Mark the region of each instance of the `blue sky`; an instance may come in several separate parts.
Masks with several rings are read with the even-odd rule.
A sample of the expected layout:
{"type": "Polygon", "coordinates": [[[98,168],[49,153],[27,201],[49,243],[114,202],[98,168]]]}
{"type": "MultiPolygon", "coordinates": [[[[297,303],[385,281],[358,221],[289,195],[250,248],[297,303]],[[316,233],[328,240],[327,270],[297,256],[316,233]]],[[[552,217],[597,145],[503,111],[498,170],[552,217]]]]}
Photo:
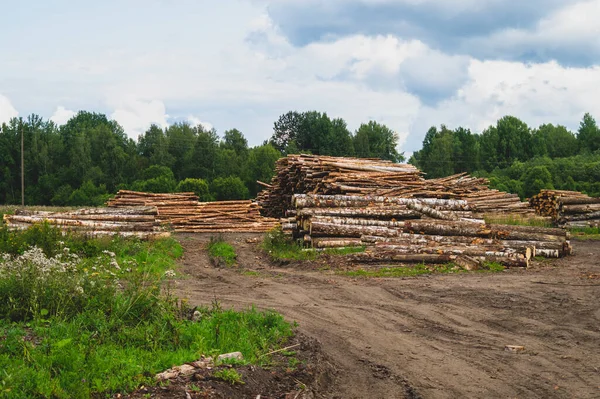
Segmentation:
{"type": "Polygon", "coordinates": [[[225,0],[131,0],[94,2],[69,0],[15,1],[0,0],[3,18],[0,27],[0,122],[14,116],[35,113],[62,123],[80,109],[102,112],[117,120],[134,139],[152,123],[164,126],[182,120],[214,126],[220,133],[234,127],[242,130],[252,144],[259,144],[271,135],[273,122],[288,110],[318,110],[346,120],[351,130],[372,119],[391,126],[401,136],[401,149],[410,152],[419,149],[426,130],[433,125],[464,126],[479,132],[505,114],[515,115],[533,126],[546,122],[561,123],[575,130],[585,111],[600,117],[600,5],[600,0],[530,0],[522,3],[509,0],[225,0]]]}

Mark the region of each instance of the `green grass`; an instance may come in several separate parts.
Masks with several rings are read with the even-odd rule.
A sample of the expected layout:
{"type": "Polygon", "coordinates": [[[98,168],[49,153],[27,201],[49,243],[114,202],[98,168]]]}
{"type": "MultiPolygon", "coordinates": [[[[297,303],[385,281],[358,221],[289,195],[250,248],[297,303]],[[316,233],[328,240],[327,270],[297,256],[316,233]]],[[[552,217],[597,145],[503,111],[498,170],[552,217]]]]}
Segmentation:
{"type": "MultiPolygon", "coordinates": [[[[338,271],[336,274],[352,277],[363,278],[390,278],[413,277],[421,275],[440,274],[448,274],[463,273],[468,272],[452,263],[441,265],[429,265],[421,264],[410,266],[389,267],[365,269],[360,269],[349,271],[338,271]]],[[[476,272],[497,272],[505,270],[504,266],[496,263],[489,262],[484,264],[484,267],[476,272]]]]}
{"type": "Polygon", "coordinates": [[[224,265],[230,268],[236,264],[237,255],[233,246],[225,241],[221,236],[216,237],[212,237],[207,247],[209,255],[214,264],[219,265],[217,266],[224,265]]]}
{"type": "Polygon", "coordinates": [[[525,226],[542,227],[553,227],[553,224],[550,218],[543,217],[539,216],[532,216],[526,217],[518,215],[489,214],[487,213],[484,217],[485,222],[489,224],[517,225],[525,226]]]}
{"type": "Polygon", "coordinates": [[[317,259],[322,255],[346,255],[356,253],[364,252],[365,247],[337,248],[333,248],[320,251],[305,249],[298,243],[284,235],[279,227],[267,233],[262,243],[262,249],[270,255],[272,259],[279,260],[308,261],[317,259]]]}
{"type": "Polygon", "coordinates": [[[589,227],[587,228],[575,228],[569,229],[572,238],[576,240],[585,241],[591,241],[600,240],[600,227],[589,227]]]}
{"type": "Polygon", "coordinates": [[[64,251],[65,245],[57,242],[51,247],[56,232],[42,229],[32,236],[22,233],[0,236],[0,243],[15,250],[8,260],[0,256],[0,336],[0,398],[77,398],[106,397],[131,391],[142,385],[154,384],[153,375],[168,368],[199,359],[201,355],[212,355],[237,351],[243,352],[245,363],[269,364],[269,351],[279,348],[292,334],[292,326],[277,313],[259,311],[253,308],[242,311],[225,310],[215,301],[211,306],[198,309],[203,315],[197,323],[189,320],[191,309],[168,292],[169,270],[175,269],[175,258],[181,255],[182,249],[173,239],[145,242],[116,239],[87,240],[73,236],[61,237],[65,241],[79,246],[81,255],[73,256],[74,250],[64,251]],[[24,234],[46,244],[49,255],[40,250],[21,252],[21,245],[2,243],[3,237],[20,243],[24,240],[19,234],[24,234]]]}
{"type": "Polygon", "coordinates": [[[244,384],[242,377],[235,369],[231,368],[223,369],[214,372],[213,375],[215,377],[229,383],[233,385],[236,384],[244,384]]]}

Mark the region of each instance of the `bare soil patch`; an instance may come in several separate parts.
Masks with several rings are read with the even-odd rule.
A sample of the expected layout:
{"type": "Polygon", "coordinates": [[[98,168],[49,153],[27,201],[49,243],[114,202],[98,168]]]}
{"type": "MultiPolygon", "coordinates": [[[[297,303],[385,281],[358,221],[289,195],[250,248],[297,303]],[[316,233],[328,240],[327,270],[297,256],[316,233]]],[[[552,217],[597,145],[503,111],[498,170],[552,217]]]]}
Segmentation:
{"type": "Polygon", "coordinates": [[[225,239],[237,249],[239,267],[253,273],[243,273],[236,269],[212,267],[204,248],[211,235],[179,235],[185,250],[182,271],[188,276],[176,282],[175,294],[189,299],[191,304],[207,304],[216,298],[225,306],[242,308],[253,305],[265,309],[274,309],[299,323],[299,331],[320,342],[327,362],[334,365],[329,382],[317,384],[309,391],[317,397],[336,398],[515,398],[599,398],[600,391],[600,242],[574,242],[575,256],[555,261],[542,261],[529,270],[512,270],[494,274],[472,273],[452,275],[435,275],[396,279],[357,279],[336,275],[333,271],[317,270],[319,265],[275,264],[248,239],[261,236],[251,234],[225,234],[225,239]],[[506,351],[505,345],[524,345],[525,350],[517,353],[506,351]]]}

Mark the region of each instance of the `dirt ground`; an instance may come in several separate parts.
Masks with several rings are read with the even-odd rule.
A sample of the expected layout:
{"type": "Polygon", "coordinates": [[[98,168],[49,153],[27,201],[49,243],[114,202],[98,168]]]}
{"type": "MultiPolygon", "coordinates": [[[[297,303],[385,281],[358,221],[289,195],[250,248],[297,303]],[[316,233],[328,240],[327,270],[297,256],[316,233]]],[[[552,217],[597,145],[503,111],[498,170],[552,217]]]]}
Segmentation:
{"type": "Polygon", "coordinates": [[[600,242],[574,242],[575,256],[551,262],[542,262],[527,270],[513,270],[492,274],[475,273],[425,276],[397,279],[355,279],[338,275],[331,271],[274,264],[248,238],[261,236],[249,234],[227,234],[223,237],[237,249],[239,268],[258,272],[251,276],[236,269],[213,268],[203,247],[211,239],[209,235],[178,235],[185,250],[182,271],[189,276],[176,282],[175,294],[189,299],[191,304],[209,304],[215,298],[227,307],[242,308],[252,305],[281,312],[289,320],[298,322],[300,332],[319,341],[326,357],[334,368],[329,382],[319,387],[317,397],[338,398],[600,398],[600,242]],[[524,346],[525,350],[517,353],[505,351],[506,344],[524,346]]]}

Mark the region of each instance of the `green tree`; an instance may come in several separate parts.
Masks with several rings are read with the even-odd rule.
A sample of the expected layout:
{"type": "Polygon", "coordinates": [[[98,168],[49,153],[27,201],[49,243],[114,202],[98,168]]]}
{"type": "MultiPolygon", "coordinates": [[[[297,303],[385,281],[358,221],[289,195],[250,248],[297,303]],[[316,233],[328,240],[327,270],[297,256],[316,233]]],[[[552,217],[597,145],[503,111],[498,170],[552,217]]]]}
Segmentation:
{"type": "Polygon", "coordinates": [[[211,185],[211,190],[215,198],[220,201],[225,200],[234,200],[249,199],[249,191],[240,178],[236,176],[230,176],[228,177],[221,177],[214,179],[211,185]]]}
{"type": "Polygon", "coordinates": [[[247,187],[249,188],[252,195],[256,195],[260,188],[256,181],[260,181],[268,183],[274,175],[276,162],[280,157],[281,155],[277,149],[269,144],[267,144],[262,146],[251,149],[249,155],[248,161],[245,169],[247,173],[245,179],[247,187]]]}
{"type": "Polygon", "coordinates": [[[404,154],[397,151],[398,139],[398,135],[388,127],[375,121],[371,121],[366,124],[362,124],[357,131],[354,137],[354,149],[357,156],[364,158],[379,158],[396,162],[401,162],[405,161],[404,154]]]}
{"type": "Polygon", "coordinates": [[[577,136],[581,153],[592,152],[600,149],[600,131],[594,118],[588,113],[586,113],[581,121],[577,136]]]}
{"type": "Polygon", "coordinates": [[[202,179],[198,179],[188,178],[179,182],[176,188],[176,192],[194,192],[198,196],[200,201],[204,202],[213,200],[209,187],[208,183],[202,179]]]}

